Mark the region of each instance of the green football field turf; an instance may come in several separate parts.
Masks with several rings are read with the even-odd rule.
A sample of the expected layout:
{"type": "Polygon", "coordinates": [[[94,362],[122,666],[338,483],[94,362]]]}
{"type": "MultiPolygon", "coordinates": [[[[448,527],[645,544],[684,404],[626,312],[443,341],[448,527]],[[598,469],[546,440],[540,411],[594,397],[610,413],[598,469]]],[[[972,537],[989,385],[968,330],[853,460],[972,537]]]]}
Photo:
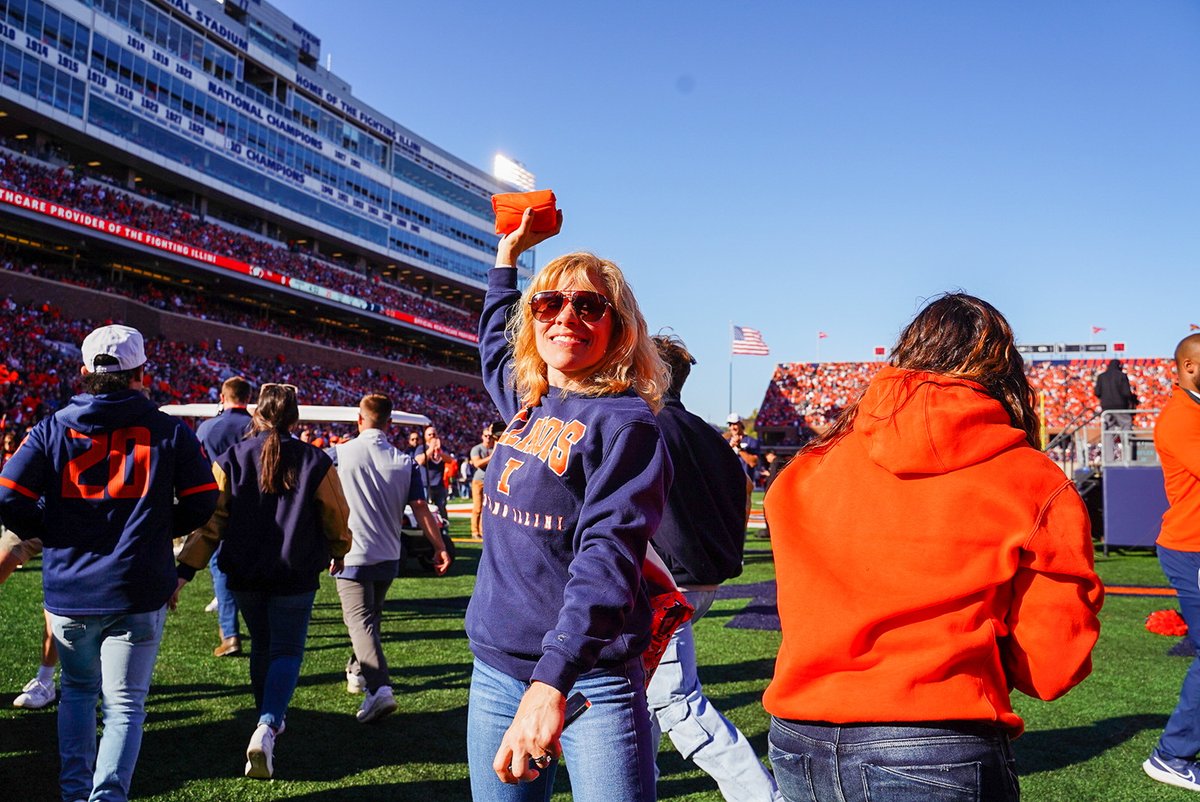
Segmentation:
{"type": "MultiPolygon", "coordinates": [[[[352,716],[361,698],[345,693],[343,670],[349,647],[332,581],[326,579],[318,596],[301,680],[276,750],[276,780],[259,782],[241,777],[245,748],[254,723],[245,657],[213,659],[217,618],[202,609],[212,596],[205,573],[187,588],[179,610],[169,617],[150,696],[144,742],[132,789],[134,798],[152,800],[303,800],[310,802],[381,800],[429,802],[469,799],[465,753],[465,706],[471,664],[461,622],[473,581],[479,546],[459,544],[459,559],[447,578],[405,578],[392,585],[385,616],[385,641],[400,711],[375,725],[359,725],[352,716]]],[[[1143,620],[1153,610],[1174,606],[1170,598],[1110,597],[1106,603],[1093,675],[1064,699],[1046,704],[1015,694],[1015,703],[1029,729],[1016,743],[1025,800],[1137,802],[1194,798],[1145,778],[1140,767],[1171,710],[1189,660],[1165,655],[1175,640],[1146,633],[1143,620]]],[[[54,710],[19,711],[10,702],[36,668],[41,629],[39,562],[34,561],[0,588],[0,774],[2,799],[57,800],[57,759],[54,710]]],[[[708,697],[744,731],[761,755],[765,755],[767,718],[758,701],[771,675],[780,633],[725,627],[751,599],[719,600],[697,629],[701,675],[708,697]]],[[[712,781],[678,756],[664,739],[659,790],[661,800],[721,800],[712,781]]],[[[1131,553],[1097,557],[1098,570],[1109,585],[1165,585],[1153,555],[1131,553]]],[[[768,542],[751,536],[745,573],[731,585],[774,578],[768,542]]],[[[465,522],[454,521],[453,533],[463,535],[465,522]]],[[[561,799],[569,799],[565,780],[560,776],[561,799]]]]}

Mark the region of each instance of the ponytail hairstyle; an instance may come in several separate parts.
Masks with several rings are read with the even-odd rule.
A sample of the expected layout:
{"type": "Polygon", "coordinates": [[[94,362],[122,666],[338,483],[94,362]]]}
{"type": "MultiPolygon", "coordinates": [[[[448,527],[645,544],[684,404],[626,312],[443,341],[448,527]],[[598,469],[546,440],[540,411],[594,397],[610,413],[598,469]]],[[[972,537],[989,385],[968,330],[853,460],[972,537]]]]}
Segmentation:
{"type": "MultiPolygon", "coordinates": [[[[1004,316],[986,301],[964,293],[946,293],[927,304],[903,331],[890,356],[890,364],[897,368],[930,373],[972,381],[982,386],[984,392],[1002,405],[1014,427],[1024,432],[1027,444],[1040,449],[1040,422],[1035,410],[1035,396],[1025,373],[1023,360],[1016,348],[1012,330],[1004,316]]],[[[824,452],[853,429],[861,397],[844,409],[829,429],[808,444],[804,450],[824,452]]]]}
{"type": "Polygon", "coordinates": [[[270,383],[262,385],[252,424],[252,431],[256,434],[267,432],[260,456],[261,468],[259,480],[260,491],[267,494],[279,494],[292,490],[296,485],[296,467],[283,465],[281,450],[282,437],[289,436],[290,429],[300,420],[295,385],[270,383]]]}

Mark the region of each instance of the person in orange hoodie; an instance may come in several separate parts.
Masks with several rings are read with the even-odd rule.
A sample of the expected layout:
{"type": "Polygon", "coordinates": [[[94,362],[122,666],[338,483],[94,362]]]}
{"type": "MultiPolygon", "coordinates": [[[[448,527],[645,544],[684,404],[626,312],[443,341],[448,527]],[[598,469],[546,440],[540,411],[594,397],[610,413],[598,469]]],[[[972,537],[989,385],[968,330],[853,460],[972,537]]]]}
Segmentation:
{"type": "MultiPolygon", "coordinates": [[[[1200,334],[1194,334],[1180,341],[1175,352],[1178,383],[1159,416],[1154,433],[1155,446],[1162,467],[1169,508],[1164,514],[1157,543],[1159,560],[1164,573],[1174,588],[1193,643],[1200,643],[1200,589],[1197,578],[1200,567],[1200,334]]],[[[1142,767],[1150,777],[1170,785],[1200,791],[1200,765],[1195,761],[1200,748],[1200,659],[1196,659],[1186,674],[1178,702],[1155,749],[1142,767]]]]}
{"type": "Polygon", "coordinates": [[[1018,800],[1020,793],[1009,741],[1024,729],[1009,700],[1010,688],[1047,701],[1059,697],[1089,675],[1104,590],[1094,571],[1089,516],[1071,481],[1038,448],[1040,429],[1031,391],[1008,323],[992,305],[967,294],[948,294],[928,304],[902,333],[890,359],[861,397],[779,474],[764,499],[776,563],[782,644],[763,705],[772,716],[768,750],[785,799],[908,802],[933,799],[1018,800]]]}

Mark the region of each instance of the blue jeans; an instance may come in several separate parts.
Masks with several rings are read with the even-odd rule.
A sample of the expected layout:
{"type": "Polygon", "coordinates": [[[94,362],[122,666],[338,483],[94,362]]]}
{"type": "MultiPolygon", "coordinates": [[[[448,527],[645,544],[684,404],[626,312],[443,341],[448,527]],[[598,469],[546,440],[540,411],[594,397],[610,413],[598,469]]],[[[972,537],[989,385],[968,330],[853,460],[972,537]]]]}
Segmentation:
{"type": "Polygon", "coordinates": [[[779,788],[787,802],[1016,802],[1020,797],[1015,765],[1007,733],[983,723],[931,722],[927,725],[902,724],[836,725],[788,721],[772,717],[768,747],[779,788]]]}
{"type": "MultiPolygon", "coordinates": [[[[1200,656],[1193,661],[1183,681],[1177,706],[1171,715],[1157,748],[1168,757],[1194,759],[1200,751],[1200,656]]],[[[1181,613],[1188,626],[1188,636],[1194,644],[1200,644],[1200,553],[1178,551],[1159,546],[1157,550],[1161,567],[1172,587],[1176,590],[1181,613]]]]}
{"type": "Polygon", "coordinates": [[[220,634],[222,638],[240,636],[238,624],[238,606],[231,591],[227,587],[226,574],[219,569],[218,560],[220,555],[221,543],[210,560],[209,567],[212,579],[214,594],[218,603],[218,617],[220,634]]]}
{"type": "Polygon", "coordinates": [[[266,723],[276,730],[282,726],[287,709],[299,679],[308,627],[316,591],[290,595],[274,595],[257,591],[233,591],[251,639],[250,676],[260,724],[266,723]]]}
{"type": "Polygon", "coordinates": [[[656,755],[662,732],[666,732],[681,755],[691,760],[716,781],[723,797],[728,802],[767,802],[777,798],[776,784],[743,734],[708,701],[699,682],[692,625],[708,611],[716,595],[716,591],[685,591],[684,595],[695,610],[692,620],[682,626],[675,632],[647,689],[647,700],[652,713],[652,734],[656,755]]]}
{"type": "MultiPolygon", "coordinates": [[[[571,690],[584,692],[593,705],[562,733],[561,744],[575,802],[655,802],[655,757],[651,744],[649,714],[643,693],[644,677],[639,658],[626,664],[625,670],[594,671],[579,678],[571,690]]],[[[506,786],[496,775],[491,765],[528,685],[476,659],[469,693],[467,748],[473,802],[544,802],[551,798],[558,760],[551,763],[534,782],[506,786]]]]}
{"type": "Polygon", "coordinates": [[[61,698],[58,711],[58,730],[61,767],[60,787],[64,800],[126,800],[141,743],[146,699],[167,613],[164,608],[154,612],[75,617],[48,614],[61,663],[61,698]],[[96,698],[102,698],[103,732],[97,749],[96,732],[96,698]]]}

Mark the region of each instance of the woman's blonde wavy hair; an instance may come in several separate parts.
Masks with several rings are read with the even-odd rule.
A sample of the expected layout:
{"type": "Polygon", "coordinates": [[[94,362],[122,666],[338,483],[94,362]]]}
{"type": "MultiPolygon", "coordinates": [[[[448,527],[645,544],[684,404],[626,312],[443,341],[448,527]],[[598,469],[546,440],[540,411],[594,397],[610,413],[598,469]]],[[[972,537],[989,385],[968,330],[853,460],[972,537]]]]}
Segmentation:
{"type": "Polygon", "coordinates": [[[630,287],[617,264],[585,252],[562,255],[548,263],[533,279],[507,323],[508,337],[513,349],[513,370],[510,378],[524,405],[533,407],[548,390],[547,367],[537,350],[533,319],[529,303],[532,294],[573,284],[602,293],[612,303],[613,327],[605,357],[589,376],[579,381],[577,390],[588,397],[620,393],[632,389],[657,413],[662,404],[661,398],[670,381],[668,371],[648,333],[648,327],[630,287]]]}

